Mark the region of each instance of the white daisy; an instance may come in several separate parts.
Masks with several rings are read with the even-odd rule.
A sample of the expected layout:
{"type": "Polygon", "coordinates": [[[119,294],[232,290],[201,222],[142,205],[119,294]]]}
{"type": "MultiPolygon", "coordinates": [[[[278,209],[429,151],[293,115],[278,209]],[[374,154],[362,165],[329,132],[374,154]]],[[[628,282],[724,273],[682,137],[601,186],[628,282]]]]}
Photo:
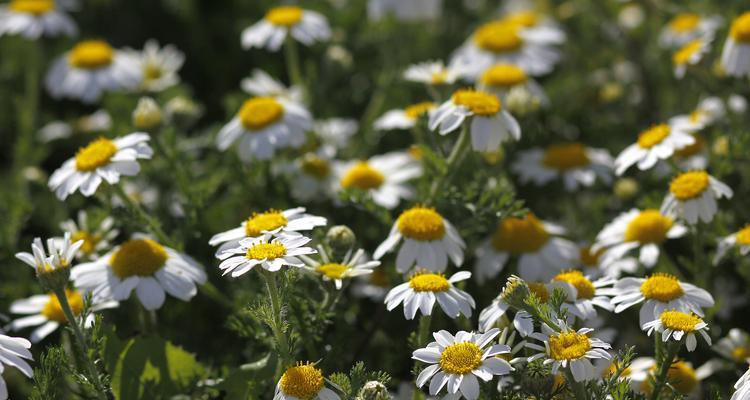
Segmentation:
{"type": "Polygon", "coordinates": [[[64,35],[73,36],[77,34],[78,30],[72,18],[62,11],[58,10],[54,0],[12,0],[8,3],[0,6],[0,36],[7,35],[20,35],[26,39],[35,40],[42,36],[53,37],[64,35]]]}
{"type": "Polygon", "coordinates": [[[91,291],[94,299],[112,299],[120,302],[128,299],[134,289],[141,304],[148,310],[160,309],[165,300],[165,292],[183,301],[189,301],[197,292],[196,284],[204,284],[207,278],[202,266],[189,256],[146,238],[134,238],[123,243],[104,256],[92,262],[78,265],[72,269],[71,278],[78,289],[91,291]]]}
{"type": "Polygon", "coordinates": [[[495,64],[483,71],[478,80],[478,89],[494,94],[500,98],[503,103],[507,103],[511,92],[521,90],[527,92],[538,105],[547,105],[549,101],[542,87],[521,68],[512,64],[500,63],[502,64],[495,64]]]}
{"type": "Polygon", "coordinates": [[[605,277],[593,281],[579,270],[570,270],[558,274],[552,278],[552,281],[569,283],[575,290],[575,294],[570,302],[563,305],[572,315],[577,317],[584,321],[595,318],[597,314],[595,306],[604,309],[608,311],[612,311],[613,307],[610,302],[609,293],[602,289],[615,283],[614,278],[605,277]]]}
{"type": "Polygon", "coordinates": [[[317,12],[303,9],[296,6],[279,6],[269,10],[262,20],[247,28],[242,32],[241,41],[244,49],[259,48],[265,48],[271,51],[277,52],[289,34],[293,39],[309,46],[316,42],[324,41],[330,38],[331,30],[325,17],[317,12]]]}
{"type": "MultiPolygon", "coordinates": [[[[671,364],[667,373],[667,383],[678,393],[691,399],[700,399],[701,381],[710,375],[710,370],[702,367],[694,369],[691,363],[675,359],[671,364]]],[[[656,371],[656,363],[654,359],[649,357],[640,357],[633,360],[629,367],[631,371],[629,378],[631,382],[631,386],[635,391],[647,394],[651,394],[653,390],[651,384],[654,378],[656,371]]],[[[671,392],[668,388],[664,390],[671,392]]]]}
{"type": "Polygon", "coordinates": [[[426,116],[431,116],[437,107],[435,103],[427,101],[413,104],[408,106],[403,109],[394,109],[390,110],[374,121],[374,127],[379,130],[411,129],[416,126],[421,117],[426,116]]]}
{"type": "Polygon", "coordinates": [[[313,130],[323,146],[333,149],[333,155],[337,151],[346,147],[349,143],[351,138],[355,135],[359,128],[359,124],[356,120],[348,118],[331,118],[327,119],[314,121],[313,130]]]}
{"type": "Polygon", "coordinates": [[[724,45],[720,63],[725,73],[730,76],[737,77],[746,76],[750,75],[750,10],[735,18],[732,23],[728,37],[724,45]]]}
{"type": "Polygon", "coordinates": [[[79,240],[74,243],[71,242],[71,234],[66,232],[64,236],[63,240],[47,239],[47,252],[40,238],[35,238],[31,246],[33,253],[23,252],[16,253],[14,256],[36,270],[37,275],[53,271],[59,269],[69,268],[77,254],[78,250],[83,246],[84,240],[79,240]]]}
{"type": "Polygon", "coordinates": [[[743,330],[736,328],[731,328],[726,337],[721,338],[712,349],[725,358],[734,362],[746,364],[750,361],[750,334],[743,330]]]}
{"type": "Polygon", "coordinates": [[[178,73],[185,61],[185,55],[177,48],[173,45],[167,45],[161,48],[157,40],[151,39],[146,42],[142,51],[131,51],[131,54],[140,61],[142,72],[141,88],[148,91],[155,92],[159,92],[176,85],[181,81],[178,73]]]}
{"type": "Polygon", "coordinates": [[[217,148],[223,152],[239,139],[238,153],[242,161],[248,162],[254,159],[265,160],[272,158],[276,150],[289,147],[298,148],[305,143],[305,132],[312,128],[312,118],[308,110],[301,105],[287,99],[268,97],[254,97],[245,101],[235,117],[220,130],[217,137],[217,148]]]}
{"type": "Polygon", "coordinates": [[[343,287],[343,281],[357,277],[369,275],[373,273],[373,269],[381,265],[380,261],[368,261],[365,253],[363,249],[359,249],[353,253],[349,250],[340,262],[334,262],[322,246],[317,249],[321,259],[322,260],[318,261],[303,255],[299,257],[305,262],[304,268],[314,274],[319,276],[325,281],[333,281],[337,290],[343,287]]]}
{"type": "Polygon", "coordinates": [[[458,267],[463,263],[465,244],[458,232],[450,222],[445,219],[434,209],[420,206],[416,206],[402,212],[394,224],[387,237],[374,252],[374,258],[379,259],[392,250],[403,240],[402,244],[397,254],[396,265],[397,270],[402,273],[408,272],[414,265],[436,272],[443,272],[448,265],[448,258],[458,267]]]}
{"type": "Polygon", "coordinates": [[[367,160],[340,162],[333,165],[338,182],[338,189],[357,189],[367,191],[375,203],[385,208],[392,209],[398,205],[401,199],[410,199],[414,197],[414,188],[406,182],[422,175],[422,166],[416,162],[412,156],[405,152],[398,151],[375,156],[367,160]]]}
{"type": "Polygon", "coordinates": [[[728,186],[701,170],[696,170],[682,173],[674,178],[670,184],[669,192],[661,205],[661,212],[676,218],[681,218],[691,225],[696,224],[699,220],[706,223],[711,222],[718,209],[717,200],[723,197],[729,198],[733,197],[733,191],[728,186]]]}
{"type": "Polygon", "coordinates": [[[403,78],[408,81],[437,86],[454,84],[462,75],[462,69],[452,66],[447,66],[441,61],[429,61],[411,65],[404,71],[403,78]]]}
{"type": "Polygon", "coordinates": [[[279,271],[282,267],[289,266],[301,268],[305,264],[299,256],[317,253],[315,249],[306,246],[312,239],[296,234],[279,233],[274,238],[269,234],[257,237],[250,237],[240,240],[236,247],[220,250],[217,254],[217,258],[222,260],[219,266],[223,275],[231,273],[232,277],[236,278],[252,270],[255,266],[259,266],[266,270],[273,272],[279,271]]]}
{"type": "MultiPolygon", "coordinates": [[[[490,304],[482,310],[479,316],[479,330],[483,332],[490,330],[502,318],[507,315],[511,307],[506,301],[502,292],[490,304]]],[[[549,283],[535,282],[526,282],[530,292],[542,303],[547,303],[554,293],[554,289],[559,287],[564,290],[569,300],[574,300],[576,296],[576,292],[572,285],[558,281],[549,283]]],[[[533,332],[534,328],[533,318],[528,312],[521,310],[515,313],[513,320],[513,326],[519,333],[522,337],[526,337],[533,332]]]]}
{"type": "Polygon", "coordinates": [[[561,178],[567,191],[575,191],[580,186],[589,187],[593,185],[597,178],[607,184],[611,183],[612,175],[613,159],[607,150],[587,147],[580,143],[553,144],[544,149],[537,148],[521,152],[517,160],[512,166],[512,170],[517,173],[522,183],[534,182],[537,186],[542,186],[554,179],[561,178]]]}
{"type": "Polygon", "coordinates": [[[473,298],[466,292],[455,287],[455,283],[471,278],[471,273],[466,271],[457,272],[448,279],[442,274],[422,270],[416,272],[410,277],[408,282],[403,283],[390,290],[384,301],[390,312],[403,302],[404,315],[407,320],[414,319],[418,310],[424,315],[431,315],[436,300],[447,317],[456,318],[462,315],[469,319],[472,314],[472,309],[476,306],[473,298]]]}
{"type": "Polygon", "coordinates": [[[287,87],[282,83],[276,80],[266,72],[260,69],[254,69],[249,77],[243,79],[240,84],[242,90],[254,96],[265,97],[271,97],[282,98],[298,104],[303,102],[303,92],[301,88],[296,86],[287,87]]]}
{"type": "Polygon", "coordinates": [[[726,111],[724,103],[719,97],[710,96],[702,99],[694,110],[689,114],[675,116],[668,121],[672,125],[683,125],[688,126],[690,130],[700,130],[715,123],[726,115],[726,111]]]}
{"type": "Polygon", "coordinates": [[[714,260],[714,265],[718,264],[721,259],[731,247],[735,246],[738,248],[741,255],[746,256],[750,251],[750,225],[746,225],[744,228],[723,238],[719,241],[717,251],[714,260]]]}
{"type": "Polygon", "coordinates": [[[382,19],[388,15],[393,15],[397,20],[406,22],[427,21],[437,20],[442,16],[443,0],[368,0],[367,6],[368,18],[373,21],[377,21],[382,19]]]}
{"type": "Polygon", "coordinates": [[[54,191],[60,200],[64,200],[78,190],[86,197],[93,195],[103,179],[111,185],[118,184],[121,175],[134,176],[140,171],[139,159],[151,159],[153,151],[147,142],[151,139],[147,133],[136,132],[113,140],[102,137],[91,142],[87,146],[80,148],[74,157],[69,159],[51,175],[48,184],[49,188],[54,191]]]}
{"type": "Polygon", "coordinates": [[[651,168],[660,160],[669,158],[676,151],[694,143],[696,139],[691,135],[692,129],[685,125],[667,124],[663,123],[655,125],[640,133],[637,142],[629,146],[620,153],[615,160],[615,171],[617,175],[621,175],[632,165],[637,164],[639,170],[647,170],[651,168]]]}
{"type": "Polygon", "coordinates": [[[319,202],[331,199],[336,199],[336,191],[338,183],[333,171],[332,148],[328,147],[321,147],[315,152],[308,152],[296,158],[291,162],[280,167],[281,171],[289,176],[290,182],[290,193],[295,200],[302,202],[319,202]]]}
{"type": "Polygon", "coordinates": [[[52,98],[68,98],[80,100],[85,103],[92,103],[97,102],[104,92],[117,90],[132,89],[138,86],[142,80],[142,69],[139,60],[130,53],[113,49],[107,42],[96,40],[87,40],[78,43],[69,51],[54,61],[46,76],[45,85],[52,98]]]}
{"type": "MultiPolygon", "coordinates": [[[[321,370],[312,363],[308,362],[297,362],[296,364],[287,368],[277,384],[273,400],[341,400],[338,394],[325,386],[327,379],[325,379],[321,370]]],[[[334,386],[333,384],[329,382],[329,385],[334,386]]]]}
{"type": "Polygon", "coordinates": [[[496,356],[510,353],[510,346],[495,344],[485,349],[499,333],[499,329],[496,328],[481,334],[463,331],[457,332],[455,336],[444,330],[432,334],[436,341],[429,343],[426,347],[415,350],[412,355],[413,359],[429,364],[417,377],[416,384],[420,388],[430,381],[429,392],[431,396],[436,396],[446,385],[449,398],[458,398],[462,396],[469,400],[474,400],[479,397],[480,387],[477,377],[486,382],[490,381],[495,375],[506,375],[515,370],[509,362],[496,356]]]}
{"type": "MultiPolygon", "coordinates": [[[[33,356],[29,350],[32,344],[27,340],[23,338],[11,337],[0,333],[0,373],[2,373],[6,365],[16,368],[29,378],[33,377],[33,370],[26,360],[33,360],[33,356]]],[[[8,400],[8,390],[5,382],[0,374],[0,400],[8,400]]]]}
{"type": "Polygon", "coordinates": [[[688,67],[698,64],[710,50],[710,46],[713,39],[711,36],[706,36],[689,42],[674,52],[672,56],[674,74],[676,78],[681,79],[684,77],[688,67]]]}
{"type": "Polygon", "coordinates": [[[663,29],[659,37],[659,43],[662,47],[669,48],[677,48],[683,46],[692,41],[713,35],[718,28],[722,26],[722,18],[716,15],[710,16],[704,16],[693,13],[682,13],[673,17],[663,29]]]}
{"type": "Polygon", "coordinates": [[[97,259],[100,252],[108,250],[111,245],[111,241],[115,239],[120,232],[114,228],[114,219],[111,217],[106,217],[101,220],[97,226],[91,225],[86,211],[80,210],[77,215],[77,220],[70,219],[65,221],[60,224],[60,228],[65,232],[70,234],[71,242],[84,241],[75,258],[82,259],[86,258],[91,259],[97,259]]]}
{"type": "Polygon", "coordinates": [[[581,246],[579,250],[579,264],[583,269],[587,275],[597,277],[603,276],[617,278],[623,273],[633,273],[637,271],[638,267],[638,263],[637,259],[631,257],[611,258],[604,258],[607,249],[603,246],[594,251],[591,246],[581,246]]]}
{"type": "Polygon", "coordinates": [[[544,346],[528,342],[527,347],[542,352],[527,358],[530,362],[544,357],[543,365],[551,365],[553,376],[561,367],[569,369],[575,381],[580,382],[599,378],[595,368],[590,360],[613,358],[607,350],[611,348],[610,344],[596,338],[590,337],[594,330],[589,328],[582,328],[577,331],[570,329],[561,319],[558,323],[563,331],[557,332],[546,324],[542,324],[542,332],[532,333],[529,337],[543,342],[544,346]]]}
{"type": "Polygon", "coordinates": [[[642,329],[650,336],[655,331],[661,334],[663,342],[667,342],[671,339],[680,342],[684,337],[687,350],[691,352],[695,350],[697,343],[695,333],[698,331],[710,347],[711,339],[707,332],[708,326],[702,319],[693,314],[672,310],[661,312],[657,318],[642,325],[642,329]]]}
{"type": "Polygon", "coordinates": [[[468,117],[470,124],[470,131],[472,147],[475,151],[489,152],[497,150],[502,142],[509,140],[519,140],[521,136],[521,130],[519,124],[513,116],[502,108],[501,101],[495,95],[470,89],[462,89],[455,92],[451,97],[429,116],[429,130],[438,130],[441,135],[445,135],[459,128],[468,117]]]}

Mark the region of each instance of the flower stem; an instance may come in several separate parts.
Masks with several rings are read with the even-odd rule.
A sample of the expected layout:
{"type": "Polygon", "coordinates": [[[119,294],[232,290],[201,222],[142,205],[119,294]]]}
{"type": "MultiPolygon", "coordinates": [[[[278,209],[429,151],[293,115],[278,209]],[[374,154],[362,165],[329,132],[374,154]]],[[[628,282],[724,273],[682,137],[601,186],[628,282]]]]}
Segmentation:
{"type": "Polygon", "coordinates": [[[433,182],[426,203],[429,204],[434,202],[437,194],[444,184],[448,181],[450,176],[454,173],[469,147],[469,123],[465,122],[461,132],[446,161],[445,172],[436,178],[433,182]]]}
{"type": "Polygon", "coordinates": [[[420,347],[425,346],[428,342],[430,334],[430,330],[432,315],[422,315],[419,320],[418,333],[418,344],[420,347]]]}
{"type": "MultiPolygon", "coordinates": [[[[653,400],[658,400],[663,389],[666,384],[666,381],[668,376],[668,372],[671,366],[675,356],[683,341],[678,342],[669,342],[661,348],[667,348],[662,351],[662,358],[656,357],[657,367],[657,374],[654,381],[654,387],[650,399],[653,400]]],[[[656,337],[661,337],[657,333],[656,337]]]]}
{"type": "Polygon", "coordinates": [[[125,192],[121,185],[113,185],[114,188],[117,195],[120,199],[127,207],[140,221],[148,226],[150,230],[156,237],[160,243],[173,248],[178,249],[181,247],[170,238],[162,229],[159,222],[148,214],[141,205],[133,201],[125,192]]]}
{"type": "Polygon", "coordinates": [[[288,342],[283,330],[282,314],[280,297],[275,274],[271,272],[261,269],[261,275],[265,281],[272,309],[272,322],[270,327],[273,332],[279,359],[279,366],[277,369],[277,379],[280,375],[282,370],[291,360],[291,356],[288,342]]]}
{"type": "Polygon", "coordinates": [[[569,368],[565,368],[565,373],[566,379],[573,392],[576,400],[586,400],[588,399],[587,395],[586,390],[582,382],[576,382],[572,373],[569,368]]]}
{"type": "Polygon", "coordinates": [[[290,34],[287,37],[284,46],[285,55],[287,71],[288,76],[292,84],[301,88],[303,92],[304,99],[307,101],[308,92],[302,77],[299,55],[297,44],[290,34]]]}

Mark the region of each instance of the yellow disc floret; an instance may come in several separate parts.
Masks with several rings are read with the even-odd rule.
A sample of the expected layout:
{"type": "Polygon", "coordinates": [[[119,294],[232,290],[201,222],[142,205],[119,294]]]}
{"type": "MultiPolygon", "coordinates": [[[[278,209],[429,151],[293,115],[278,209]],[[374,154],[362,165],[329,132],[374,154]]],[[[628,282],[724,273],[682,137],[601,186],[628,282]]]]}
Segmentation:
{"type": "Polygon", "coordinates": [[[399,217],[397,221],[397,225],[398,229],[402,235],[408,238],[420,241],[430,241],[439,240],[443,238],[446,232],[445,224],[441,215],[431,208],[417,206],[403,212],[399,217]]]}
{"type": "Polygon", "coordinates": [[[91,254],[96,248],[97,244],[101,241],[102,237],[99,235],[84,231],[77,231],[71,235],[71,242],[75,243],[80,240],[83,240],[83,243],[80,249],[84,254],[91,254]]]}
{"type": "Polygon", "coordinates": [[[245,221],[245,235],[248,237],[257,237],[267,231],[272,231],[285,226],[289,223],[288,219],[284,216],[282,211],[274,209],[270,209],[261,213],[253,213],[252,216],[245,221]]]}
{"type": "Polygon", "coordinates": [[[689,63],[693,57],[695,55],[700,52],[703,47],[703,42],[701,39],[697,39],[688,43],[679,49],[674,53],[672,58],[675,65],[684,65],[689,63]]]}
{"type": "Polygon", "coordinates": [[[417,272],[409,279],[409,287],[416,292],[443,292],[449,290],[450,286],[450,282],[441,274],[426,272],[417,272]]]}
{"type": "Polygon", "coordinates": [[[485,71],[480,78],[481,83],[489,86],[506,88],[521,84],[526,82],[529,79],[524,70],[517,66],[512,64],[496,64],[485,71]]]}
{"type": "Polygon", "coordinates": [[[694,315],[677,311],[665,311],[660,316],[661,323],[664,328],[676,331],[693,332],[697,324],[702,323],[701,319],[694,315]]]}
{"type": "Polygon", "coordinates": [[[491,240],[492,245],[495,250],[504,252],[508,252],[514,255],[537,252],[546,244],[549,239],[549,235],[542,222],[537,219],[533,214],[529,213],[521,218],[517,218],[513,217],[502,220],[499,224],[491,240]]]}
{"type": "Polygon", "coordinates": [[[45,14],[55,9],[55,4],[53,0],[12,0],[9,5],[9,9],[14,12],[31,14],[36,16],[40,16],[45,14]]]}
{"type": "Polygon", "coordinates": [[[750,225],[746,225],[746,226],[735,234],[735,240],[738,245],[746,246],[750,246],[750,225]]]}
{"type": "Polygon", "coordinates": [[[487,117],[496,115],[501,109],[501,104],[499,99],[495,96],[485,92],[468,89],[463,89],[455,92],[452,97],[452,102],[457,105],[464,107],[476,115],[487,117]]]}
{"type": "MultiPolygon", "coordinates": [[[[682,395],[690,395],[699,383],[695,370],[683,361],[676,361],[671,364],[667,374],[667,383],[682,395]]],[[[653,389],[651,386],[651,379],[646,379],[642,384],[642,390],[647,394],[651,394],[653,389]]],[[[665,388],[663,392],[665,397],[671,395],[671,391],[669,388],[665,388]]],[[[656,366],[653,366],[650,371],[651,375],[656,374],[656,366]]]]}
{"type": "Polygon", "coordinates": [[[308,154],[302,159],[300,167],[303,172],[307,175],[319,180],[323,180],[330,175],[330,165],[328,161],[319,157],[314,154],[308,154]]]}
{"type": "Polygon", "coordinates": [[[642,148],[648,149],[654,147],[660,143],[670,135],[671,129],[669,125],[665,124],[658,124],[640,133],[638,139],[638,145],[642,148]]]}
{"type": "Polygon", "coordinates": [[[253,131],[261,130],[271,125],[281,119],[284,114],[284,106],[272,97],[255,97],[245,101],[239,112],[239,118],[244,128],[253,131]]]}
{"type": "Polygon", "coordinates": [[[641,212],[629,222],[626,228],[624,236],[625,240],[629,242],[635,241],[644,244],[652,243],[657,244],[663,243],[666,239],[669,231],[672,227],[674,222],[672,218],[662,215],[658,210],[652,209],[648,209],[641,212]]]}
{"type": "Polygon", "coordinates": [[[461,342],[449,345],[444,349],[440,356],[439,365],[443,372],[450,374],[461,375],[468,374],[482,365],[482,351],[480,347],[471,342],[461,342]]]}
{"type": "Polygon", "coordinates": [[[750,12],[745,12],[734,20],[732,24],[730,32],[730,36],[734,41],[745,44],[750,44],[750,12]]]}
{"type": "Polygon", "coordinates": [[[379,171],[375,169],[366,161],[359,161],[350,168],[343,176],[340,181],[341,186],[346,189],[351,188],[355,188],[364,190],[375,189],[379,188],[385,181],[385,176],[379,171]]]}
{"type": "Polygon", "coordinates": [[[82,69],[93,70],[108,66],[113,62],[114,56],[114,50],[108,43],[98,40],[90,40],[80,42],[68,53],[68,61],[71,66],[82,69]]]}
{"type": "Polygon", "coordinates": [[[315,367],[312,363],[308,362],[304,363],[298,361],[297,365],[291,367],[286,370],[279,381],[279,385],[284,395],[302,400],[310,400],[316,397],[320,391],[324,388],[325,381],[321,370],[315,367]]]}
{"type": "Polygon", "coordinates": [[[405,108],[404,112],[408,118],[415,120],[422,116],[427,114],[428,112],[436,107],[435,103],[427,101],[428,102],[422,102],[411,105],[405,108]]]}
{"type": "Polygon", "coordinates": [[[76,154],[75,158],[76,170],[83,172],[89,172],[109,164],[112,157],[117,153],[118,149],[114,142],[105,138],[100,138],[93,141],[83,148],[80,148],[76,154]]]}
{"type": "Polygon", "coordinates": [[[331,279],[343,279],[344,275],[349,269],[349,267],[345,265],[336,263],[327,263],[317,267],[316,270],[319,273],[331,279]]]}
{"type": "Polygon", "coordinates": [[[591,347],[590,339],[585,335],[571,331],[557,334],[549,337],[549,345],[550,357],[558,361],[567,360],[575,360],[584,357],[591,347]]]}
{"type": "Polygon", "coordinates": [[[521,11],[512,13],[502,18],[502,21],[509,24],[513,24],[517,25],[521,27],[527,28],[536,26],[539,22],[539,16],[535,13],[531,11],[521,11]]]}
{"type": "Polygon", "coordinates": [[[265,16],[266,21],[278,26],[290,27],[295,25],[300,22],[303,16],[303,11],[300,7],[294,6],[279,6],[269,10],[265,16]]]}
{"type": "Polygon", "coordinates": [[[563,272],[555,276],[552,280],[566,282],[573,286],[577,291],[577,299],[590,299],[594,297],[596,289],[593,283],[580,271],[573,270],[571,271],[563,272]]]}
{"type": "Polygon", "coordinates": [[[534,294],[537,299],[542,303],[548,303],[550,296],[550,294],[546,287],[544,283],[538,282],[530,282],[527,283],[530,293],[534,294]]]}
{"type": "Polygon", "coordinates": [[[113,271],[119,278],[124,279],[131,276],[151,276],[165,265],[168,258],[168,254],[164,247],[158,243],[150,239],[133,239],[125,242],[113,253],[110,259],[110,265],[113,271]]]}
{"type": "Polygon", "coordinates": [[[693,199],[701,196],[708,187],[710,183],[709,176],[705,171],[689,171],[679,175],[673,179],[670,185],[670,193],[676,198],[683,201],[693,199]]]}
{"type": "Polygon", "coordinates": [[[504,53],[516,51],[523,45],[523,40],[519,34],[520,27],[518,24],[501,21],[493,21],[485,24],[478,28],[473,37],[474,43],[480,48],[486,51],[497,53],[504,53]]]}
{"type": "Polygon", "coordinates": [[[286,247],[282,243],[276,242],[266,243],[268,242],[261,242],[249,247],[246,253],[246,258],[254,260],[274,260],[283,256],[286,255],[286,247]]]}
{"type": "Polygon", "coordinates": [[[583,266],[590,267],[597,267],[599,263],[599,259],[606,250],[606,248],[601,248],[594,252],[591,247],[582,247],[579,252],[579,258],[583,266]]]}
{"type": "Polygon", "coordinates": [[[677,15],[670,21],[668,25],[669,29],[675,32],[680,33],[684,33],[689,32],[693,30],[700,24],[701,18],[698,14],[690,13],[683,13],[677,15]]]}
{"type": "Polygon", "coordinates": [[[641,284],[640,289],[641,292],[646,299],[655,300],[662,302],[668,302],[680,298],[685,293],[678,279],[673,275],[662,273],[655,273],[648,278],[641,284]]]}
{"type": "MultiPolygon", "coordinates": [[[[50,294],[49,299],[42,309],[41,314],[49,320],[61,323],[66,323],[67,319],[63,311],[59,300],[55,294],[50,294]]],[[[65,292],[66,297],[72,311],[75,316],[79,315],[83,309],[83,304],[84,304],[82,295],[78,292],[74,290],[66,289],[65,292]]]]}
{"type": "Polygon", "coordinates": [[[583,167],[589,165],[590,163],[586,147],[580,143],[570,143],[566,144],[560,144],[548,146],[545,150],[544,155],[542,159],[542,163],[549,168],[562,171],[583,167]]]}

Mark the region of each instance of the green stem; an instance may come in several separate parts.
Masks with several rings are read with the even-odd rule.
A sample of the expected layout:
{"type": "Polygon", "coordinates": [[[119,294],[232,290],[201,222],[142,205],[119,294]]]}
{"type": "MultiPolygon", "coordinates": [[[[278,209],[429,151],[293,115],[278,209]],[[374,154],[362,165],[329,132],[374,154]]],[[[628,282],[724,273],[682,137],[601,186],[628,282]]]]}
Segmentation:
{"type": "Polygon", "coordinates": [[[302,76],[298,49],[296,41],[288,34],[284,46],[287,71],[288,76],[292,84],[299,87],[303,90],[304,99],[307,100],[307,89],[302,76]]]}
{"type": "Polygon", "coordinates": [[[445,172],[435,179],[430,189],[429,195],[426,203],[430,204],[434,202],[439,191],[442,187],[449,179],[458,167],[458,165],[464,157],[466,152],[469,148],[469,130],[470,122],[466,121],[459,136],[450,153],[446,161],[445,172]]]}
{"type": "Polygon", "coordinates": [[[569,368],[565,368],[565,373],[566,379],[568,384],[573,391],[575,399],[578,400],[586,400],[588,399],[587,395],[586,390],[583,383],[575,381],[574,377],[572,373],[569,368]]]}
{"type": "MultiPolygon", "coordinates": [[[[666,349],[662,358],[656,358],[657,364],[657,374],[655,378],[653,391],[650,397],[651,400],[658,400],[663,389],[666,384],[667,376],[668,378],[668,372],[672,364],[674,358],[682,343],[682,341],[678,342],[669,342],[665,345],[666,349]]],[[[661,335],[655,332],[656,335],[659,339],[661,335]]]]}
{"type": "Polygon", "coordinates": [[[261,275],[265,281],[272,309],[272,323],[270,327],[274,335],[276,344],[276,348],[279,358],[279,368],[277,368],[277,375],[280,375],[282,368],[288,365],[291,361],[291,356],[288,342],[283,330],[283,326],[281,304],[279,292],[276,281],[276,277],[274,273],[265,270],[261,270],[261,275]]]}
{"type": "Polygon", "coordinates": [[[150,230],[156,237],[159,242],[170,247],[177,249],[181,247],[170,238],[162,229],[159,222],[148,214],[141,205],[132,200],[125,192],[121,185],[117,184],[113,185],[115,192],[120,199],[127,207],[140,221],[148,226],[150,230]]]}
{"type": "Polygon", "coordinates": [[[424,346],[428,343],[430,335],[430,329],[432,317],[431,315],[422,315],[420,318],[418,328],[418,344],[420,347],[424,346]]]}

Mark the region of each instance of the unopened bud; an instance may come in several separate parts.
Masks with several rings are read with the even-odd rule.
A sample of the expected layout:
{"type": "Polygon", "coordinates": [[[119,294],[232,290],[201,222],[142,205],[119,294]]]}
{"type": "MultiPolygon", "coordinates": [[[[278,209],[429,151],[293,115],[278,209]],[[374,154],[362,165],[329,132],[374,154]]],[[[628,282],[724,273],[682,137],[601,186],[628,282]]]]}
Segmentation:
{"type": "Polygon", "coordinates": [[[615,182],[614,188],[614,192],[617,197],[622,200],[628,200],[634,197],[638,193],[639,189],[639,184],[635,179],[631,178],[621,178],[615,182]]]}
{"type": "Polygon", "coordinates": [[[132,120],[133,124],[136,129],[150,131],[160,126],[162,121],[162,112],[159,106],[152,98],[146,97],[142,97],[138,102],[136,107],[132,114],[132,120]]]}
{"type": "Polygon", "coordinates": [[[717,138],[714,142],[712,146],[712,151],[714,155],[721,156],[726,156],[730,153],[729,139],[727,135],[722,135],[717,138]]]}
{"type": "Polygon", "coordinates": [[[526,307],[525,300],[530,295],[530,290],[526,282],[522,279],[512,274],[508,279],[506,284],[502,291],[501,296],[506,303],[512,307],[518,310],[524,309],[526,307]]]}
{"type": "Polygon", "coordinates": [[[356,237],[352,230],[348,226],[342,225],[338,225],[330,228],[327,233],[325,239],[327,243],[335,253],[345,253],[352,248],[353,248],[356,242],[356,237]]]}
{"type": "Polygon", "coordinates": [[[376,381],[368,381],[362,388],[356,396],[356,400],[391,400],[392,398],[387,389],[385,385],[380,382],[376,381]]]}

